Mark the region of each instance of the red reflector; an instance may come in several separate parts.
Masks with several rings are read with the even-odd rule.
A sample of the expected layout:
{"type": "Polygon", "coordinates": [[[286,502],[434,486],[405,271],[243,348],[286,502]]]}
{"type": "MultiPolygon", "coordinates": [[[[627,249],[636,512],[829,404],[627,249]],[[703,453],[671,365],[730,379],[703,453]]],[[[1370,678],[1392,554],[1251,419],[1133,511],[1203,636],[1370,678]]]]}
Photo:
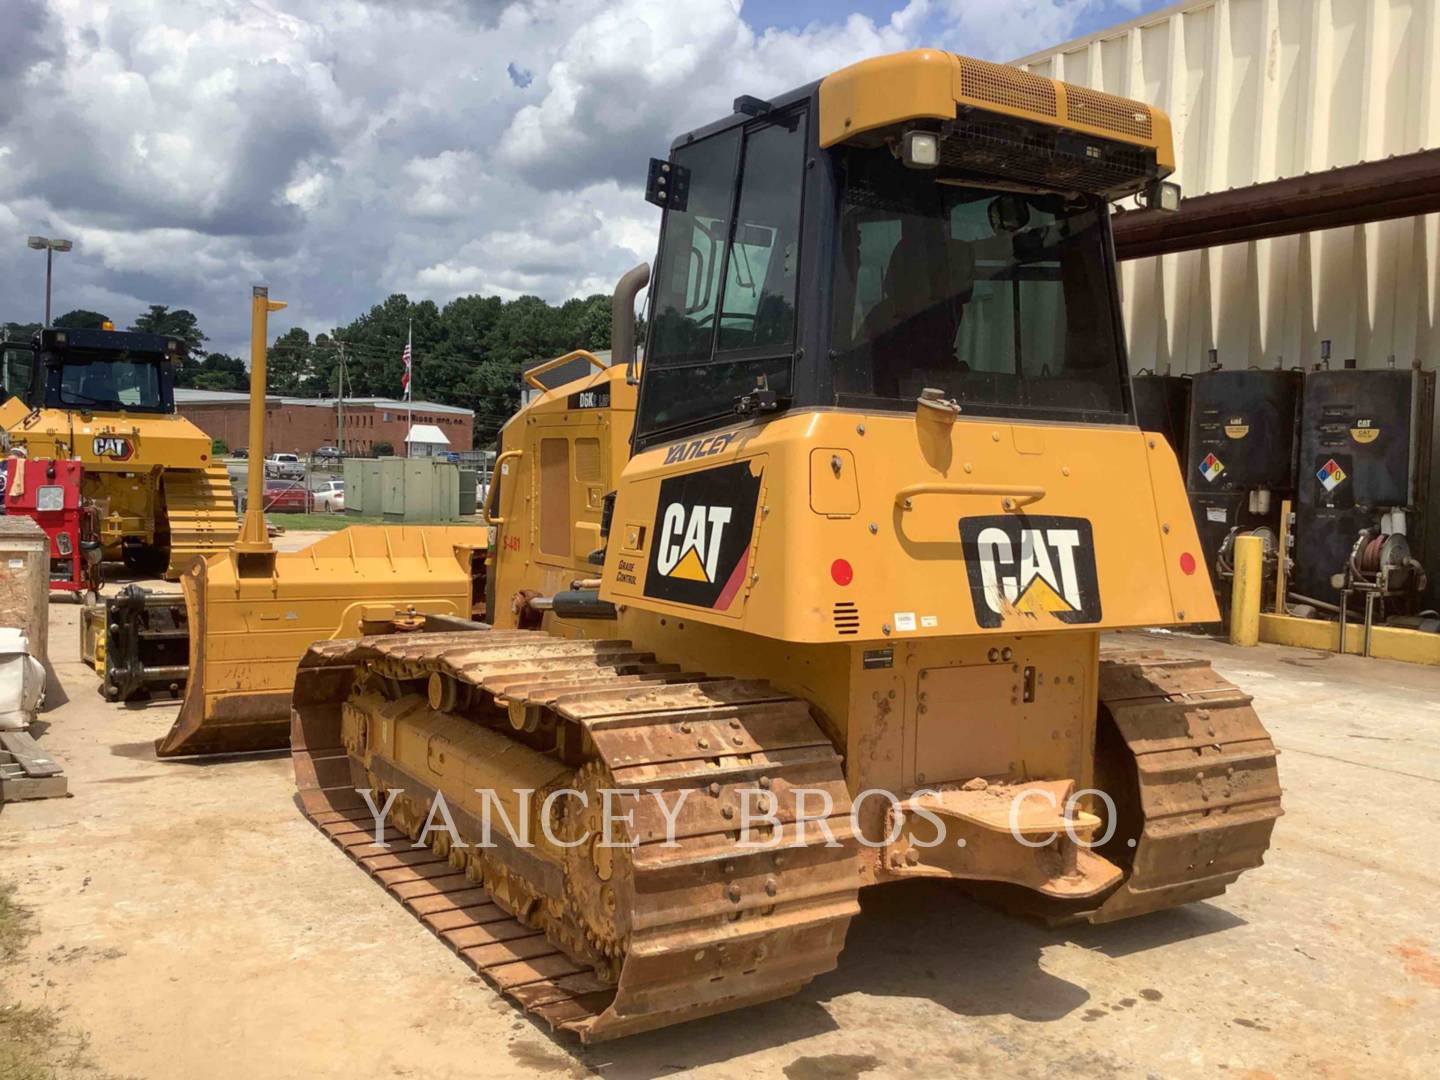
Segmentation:
{"type": "Polygon", "coordinates": [[[1196,561],[1193,555],[1188,552],[1180,554],[1179,564],[1182,571],[1187,575],[1193,575],[1197,567],[1196,561]]]}
{"type": "Polygon", "coordinates": [[[853,581],[853,568],[847,560],[841,558],[832,562],[830,570],[833,581],[839,586],[847,586],[853,581]]]}

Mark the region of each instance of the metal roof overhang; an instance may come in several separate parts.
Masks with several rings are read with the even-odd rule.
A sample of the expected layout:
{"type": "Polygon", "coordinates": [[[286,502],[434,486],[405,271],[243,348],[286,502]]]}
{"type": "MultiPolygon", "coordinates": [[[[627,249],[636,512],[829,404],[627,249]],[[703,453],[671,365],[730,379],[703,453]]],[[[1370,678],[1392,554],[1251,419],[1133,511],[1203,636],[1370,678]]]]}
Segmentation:
{"type": "Polygon", "coordinates": [[[1117,259],[1128,260],[1359,224],[1409,217],[1440,211],[1440,149],[1434,149],[1187,198],[1176,213],[1146,210],[1115,213],[1112,222],[1117,259]]]}

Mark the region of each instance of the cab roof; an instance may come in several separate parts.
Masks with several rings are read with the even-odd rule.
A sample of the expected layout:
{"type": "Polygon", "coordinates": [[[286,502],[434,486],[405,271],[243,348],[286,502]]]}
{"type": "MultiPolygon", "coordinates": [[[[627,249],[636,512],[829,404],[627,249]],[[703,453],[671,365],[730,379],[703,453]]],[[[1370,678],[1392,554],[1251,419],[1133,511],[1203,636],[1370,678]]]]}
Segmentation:
{"type": "Polygon", "coordinates": [[[825,149],[871,132],[918,120],[950,121],[971,110],[999,114],[1123,142],[1154,151],[1157,166],[1166,175],[1174,170],[1173,139],[1168,115],[1144,103],[1039,76],[1007,65],[988,62],[933,49],[920,49],[864,60],[821,79],[819,94],[819,145],[825,149]]]}
{"type": "Polygon", "coordinates": [[[177,355],[185,351],[184,343],[179,338],[167,335],[133,331],[52,327],[42,330],[38,336],[41,350],[52,351],[71,349],[123,352],[133,354],[177,355]]]}

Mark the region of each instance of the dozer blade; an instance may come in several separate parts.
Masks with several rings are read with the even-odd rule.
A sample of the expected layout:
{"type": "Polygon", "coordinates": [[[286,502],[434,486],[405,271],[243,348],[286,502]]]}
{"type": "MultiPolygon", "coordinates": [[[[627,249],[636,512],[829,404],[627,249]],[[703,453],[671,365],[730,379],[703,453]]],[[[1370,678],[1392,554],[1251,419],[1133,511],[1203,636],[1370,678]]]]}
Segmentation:
{"type": "Polygon", "coordinates": [[[203,469],[168,469],[163,476],[164,513],[168,523],[170,541],[169,562],[163,576],[168,580],[178,580],[196,556],[206,556],[224,550],[234,543],[238,535],[238,520],[228,470],[222,465],[203,469]]]}
{"type": "Polygon", "coordinates": [[[181,710],[170,732],[156,743],[157,756],[209,755],[285,748],[289,742],[291,696],[298,660],[314,642],[392,632],[399,626],[418,625],[429,615],[470,620],[474,601],[473,555],[486,547],[486,529],[472,526],[353,526],[323,539],[301,551],[262,556],[254,566],[229,551],[194,562],[182,577],[189,629],[189,678],[181,710]]]}

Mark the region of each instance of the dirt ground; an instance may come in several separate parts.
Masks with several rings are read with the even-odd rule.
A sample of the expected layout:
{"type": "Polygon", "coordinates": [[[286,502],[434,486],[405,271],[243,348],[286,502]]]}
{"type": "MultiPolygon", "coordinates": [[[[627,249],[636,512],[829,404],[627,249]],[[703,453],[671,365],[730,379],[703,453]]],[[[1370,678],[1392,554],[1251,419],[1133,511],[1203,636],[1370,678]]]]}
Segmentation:
{"type": "Polygon", "coordinates": [[[1440,811],[1440,671],[1263,646],[1246,651],[1192,637],[1167,636],[1160,644],[1211,658],[1221,672],[1252,691],[1280,749],[1287,808],[1266,863],[1218,900],[1107,927],[1049,930],[981,908],[953,888],[927,883],[869,891],[838,968],[786,1001],[588,1050],[531,1022],[489,988],[305,822],[293,804],[290,765],[283,754],[203,763],[158,763],[150,743],[170,726],[175,707],[114,708],[97,697],[95,676],[78,662],[76,607],[52,605],[52,655],[67,701],[46,714],[42,743],[67,766],[73,798],[5,806],[0,814],[0,875],[18,882],[17,900],[35,910],[39,931],[19,963],[0,972],[10,1000],[57,1008],[65,1023],[89,1030],[92,1057],[109,1073],[146,1078],[368,1076],[783,1076],[796,1080],[951,1075],[1172,1077],[1433,1076],[1440,1067],[1440,849],[1434,831],[1440,811]]]}

